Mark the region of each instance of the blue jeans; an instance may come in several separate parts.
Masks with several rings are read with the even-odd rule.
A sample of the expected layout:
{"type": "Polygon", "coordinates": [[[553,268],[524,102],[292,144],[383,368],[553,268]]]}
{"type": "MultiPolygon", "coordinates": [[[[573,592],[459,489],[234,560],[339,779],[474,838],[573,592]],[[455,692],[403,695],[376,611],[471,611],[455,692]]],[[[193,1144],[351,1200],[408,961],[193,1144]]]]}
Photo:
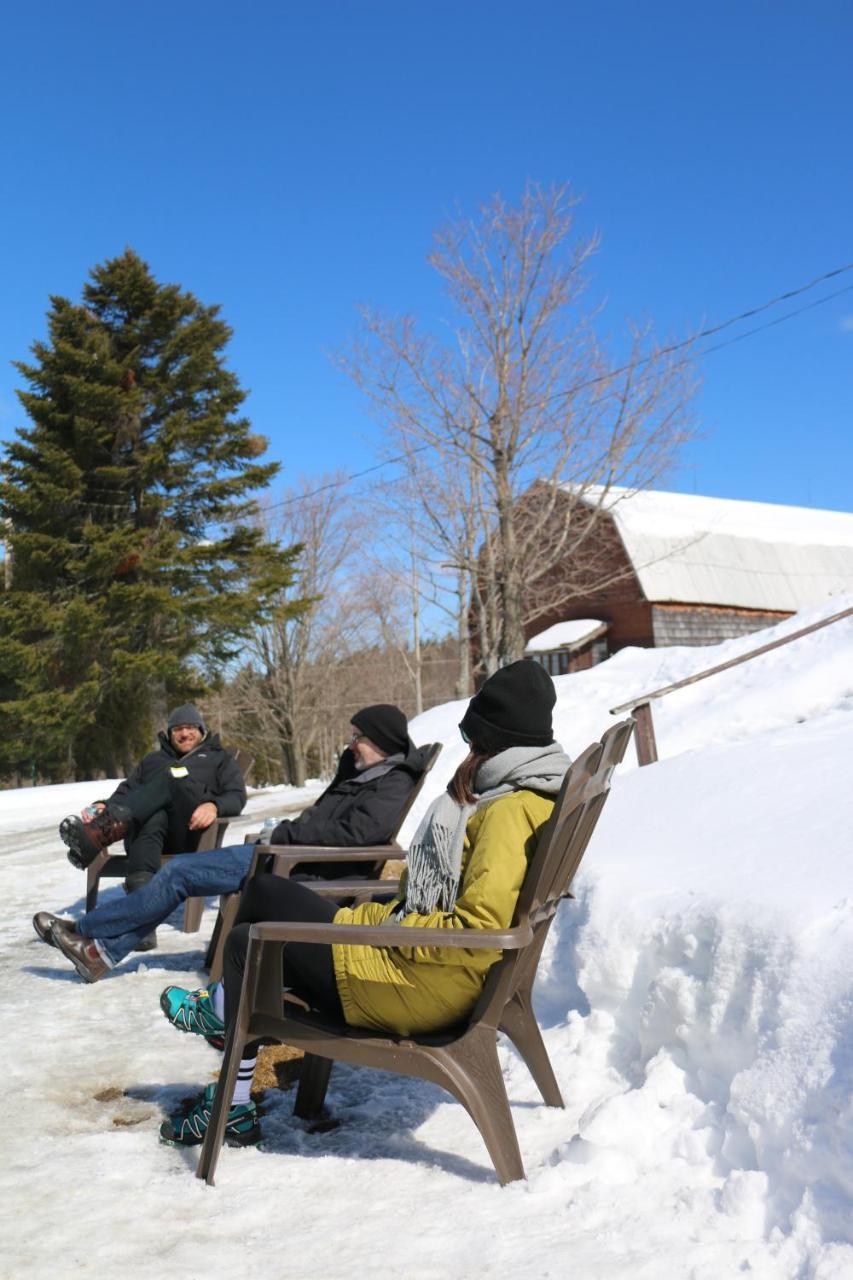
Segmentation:
{"type": "Polygon", "coordinates": [[[175,908],[188,898],[235,892],[239,890],[248,872],[254,850],[254,845],[239,844],[200,854],[190,853],[179,855],[163,866],[143,888],[84,914],[76,924],[77,932],[84,937],[95,939],[111,964],[118,964],[159,924],[169,916],[175,908]]]}

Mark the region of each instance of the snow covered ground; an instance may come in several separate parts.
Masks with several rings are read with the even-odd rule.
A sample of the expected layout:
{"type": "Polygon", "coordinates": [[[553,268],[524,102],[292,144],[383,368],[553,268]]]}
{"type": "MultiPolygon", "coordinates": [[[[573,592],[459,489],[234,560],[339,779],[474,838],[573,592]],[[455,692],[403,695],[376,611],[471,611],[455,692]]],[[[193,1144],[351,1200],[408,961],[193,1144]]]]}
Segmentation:
{"type": "MultiPolygon", "coordinates": [[[[77,911],[82,887],[54,833],[58,818],[94,796],[89,785],[0,793],[0,890],[7,908],[0,933],[0,980],[10,1052],[0,1182],[0,1275],[164,1277],[347,1277],[367,1265],[390,1277],[557,1277],[719,1280],[741,1274],[774,1280],[851,1280],[853,1266],[853,623],[847,620],[672,696],[654,707],[661,763],[638,771],[631,747],[575,886],[579,898],[555,922],[537,990],[537,1011],[566,1102],[565,1111],[542,1107],[526,1070],[508,1046],[501,1052],[528,1181],[499,1188],[477,1132],[460,1107],[432,1086],[337,1066],[329,1099],[344,1123],[336,1131],[313,1136],[290,1117],[293,1094],[268,1093],[262,1148],[223,1152],[213,1190],[192,1177],[197,1155],[157,1144],[160,1119],[213,1075],[220,1059],[208,1046],[167,1026],[156,1001],[167,981],[196,986],[211,910],[198,937],[163,926],[160,948],[89,987],[31,932],[34,910],[77,911]]],[[[758,645],[765,633],[707,649],[629,650],[591,671],[558,679],[557,735],[574,755],[612,723],[608,707],[758,645]]],[[[420,812],[465,752],[456,729],[463,703],[428,711],[414,726],[416,741],[447,741],[420,812]]],[[[303,797],[285,789],[256,793],[248,810],[258,818],[303,797]]],[[[853,603],[837,599],[773,629],[779,635],[853,603]]]]}

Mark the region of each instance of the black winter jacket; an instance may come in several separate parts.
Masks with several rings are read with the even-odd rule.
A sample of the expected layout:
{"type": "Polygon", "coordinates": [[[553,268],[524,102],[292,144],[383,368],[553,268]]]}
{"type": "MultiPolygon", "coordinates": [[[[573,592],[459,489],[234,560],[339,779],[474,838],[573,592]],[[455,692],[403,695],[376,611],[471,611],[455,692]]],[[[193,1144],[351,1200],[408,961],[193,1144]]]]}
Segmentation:
{"type": "MultiPolygon", "coordinates": [[[[396,829],[401,812],[417,780],[424,771],[424,751],[410,743],[404,758],[381,776],[365,779],[355,770],[355,757],[349,748],[341,756],[335,777],[314,804],[294,819],[283,821],[274,829],[270,841],[272,845],[308,845],[352,847],[387,844],[396,829]]],[[[370,867],[343,861],[335,864],[299,864],[294,873],[332,879],[370,873],[370,867]]]]}
{"type": "Polygon", "coordinates": [[[116,789],[109,800],[120,801],[122,796],[150,781],[164,771],[179,763],[187,769],[190,777],[200,790],[198,803],[213,802],[220,816],[231,817],[238,815],[245,805],[247,797],[246,789],[242,774],[234,759],[221,745],[218,735],[210,733],[190,752],[180,755],[167,734],[160,732],[158,736],[160,744],[158,749],[146,755],[129,776],[116,789]]]}

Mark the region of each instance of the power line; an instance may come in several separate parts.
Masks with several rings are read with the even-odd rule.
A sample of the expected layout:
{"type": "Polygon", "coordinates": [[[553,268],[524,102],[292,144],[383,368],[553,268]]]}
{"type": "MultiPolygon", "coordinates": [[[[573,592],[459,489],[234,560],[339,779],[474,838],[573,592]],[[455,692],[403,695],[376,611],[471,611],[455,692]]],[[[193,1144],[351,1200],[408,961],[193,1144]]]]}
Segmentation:
{"type": "MultiPolygon", "coordinates": [[[[853,269],[853,262],[826,273],[797,288],[786,291],[769,300],[707,328],[692,337],[666,346],[648,356],[591,379],[580,382],[563,391],[557,393],[549,399],[567,398],[581,390],[609,381],[621,374],[644,366],[667,355],[688,347],[787,300],[799,296],[820,284],[853,269]]],[[[311,490],[265,506],[265,511],[283,508],[336,488],[342,487],[378,470],[407,461],[413,456],[432,448],[430,444],[422,444],[357,472],[326,483],[311,490]]],[[[754,328],[736,337],[695,352],[693,358],[700,358],[734,344],[784,322],[853,290],[853,284],[843,288],[754,328]]]]}
{"type": "MultiPolygon", "coordinates": [[[[563,392],[555,393],[552,399],[565,398],[582,389],[608,381],[622,373],[634,370],[670,354],[688,347],[704,339],[765,311],[770,308],[810,290],[828,280],[853,269],[853,262],[828,272],[795,289],[789,290],[766,302],[704,329],[691,337],[663,347],[647,356],[617,368],[608,373],[580,383],[563,392]]],[[[785,316],[756,327],[742,337],[750,336],[781,322],[850,290],[853,286],[846,287],[802,308],[794,310],[785,316]]],[[[730,343],[722,343],[695,353],[697,359],[730,343]]]]}
{"type": "MultiPolygon", "coordinates": [[[[698,342],[793,298],[797,297],[825,282],[853,270],[853,263],[848,263],[825,273],[796,288],[785,291],[767,301],[706,328],[689,338],[665,346],[647,356],[590,379],[582,381],[549,397],[550,400],[565,399],[582,390],[610,381],[621,374],[641,368],[665,356],[694,345],[698,342]]],[[[422,444],[363,469],[323,484],[307,491],[265,506],[264,511],[281,509],[328,491],[346,486],[357,480],[390,466],[397,465],[431,448],[431,444],[422,444]]],[[[753,336],[828,302],[853,290],[853,284],[848,286],[766,322],[728,340],[694,352],[691,358],[698,359],[753,336]]],[[[125,497],[121,491],[92,488],[89,492],[125,497]]],[[[105,506],[114,504],[88,503],[83,499],[76,499],[79,504],[85,506],[105,506]]]]}
{"type": "Polygon", "coordinates": [[[697,353],[697,356],[705,356],[751,337],[760,332],[778,325],[807,311],[813,309],[849,292],[853,291],[853,285],[848,285],[828,295],[813,301],[753,328],[731,338],[707,348],[697,353]]]}

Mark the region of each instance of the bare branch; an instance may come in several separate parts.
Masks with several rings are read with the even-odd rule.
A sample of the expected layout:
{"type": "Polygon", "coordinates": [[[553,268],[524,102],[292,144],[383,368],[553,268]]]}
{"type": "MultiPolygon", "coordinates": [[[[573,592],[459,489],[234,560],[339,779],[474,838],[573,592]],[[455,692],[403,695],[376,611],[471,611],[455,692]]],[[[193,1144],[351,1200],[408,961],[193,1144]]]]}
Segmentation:
{"type": "Polygon", "coordinates": [[[341,362],[371,400],[387,432],[389,453],[407,453],[405,499],[409,509],[401,525],[417,535],[423,583],[469,613],[477,634],[482,669],[487,671],[522,655],[526,625],[598,576],[605,587],[615,571],[601,548],[601,506],[612,487],[643,488],[661,480],[692,430],[688,407],[696,386],[690,366],[659,349],[649,327],[629,329],[629,358],[612,359],[595,333],[600,311],[585,302],[589,261],[599,248],[599,236],[579,237],[574,224],[576,202],[568,187],[545,190],[530,184],[515,207],[495,196],[472,221],[459,216],[437,232],[429,261],[442,279],[454,310],[451,342],[418,331],[411,317],[396,321],[365,311],[361,338],[341,362]],[[469,599],[459,604],[460,581],[469,599]]]}

